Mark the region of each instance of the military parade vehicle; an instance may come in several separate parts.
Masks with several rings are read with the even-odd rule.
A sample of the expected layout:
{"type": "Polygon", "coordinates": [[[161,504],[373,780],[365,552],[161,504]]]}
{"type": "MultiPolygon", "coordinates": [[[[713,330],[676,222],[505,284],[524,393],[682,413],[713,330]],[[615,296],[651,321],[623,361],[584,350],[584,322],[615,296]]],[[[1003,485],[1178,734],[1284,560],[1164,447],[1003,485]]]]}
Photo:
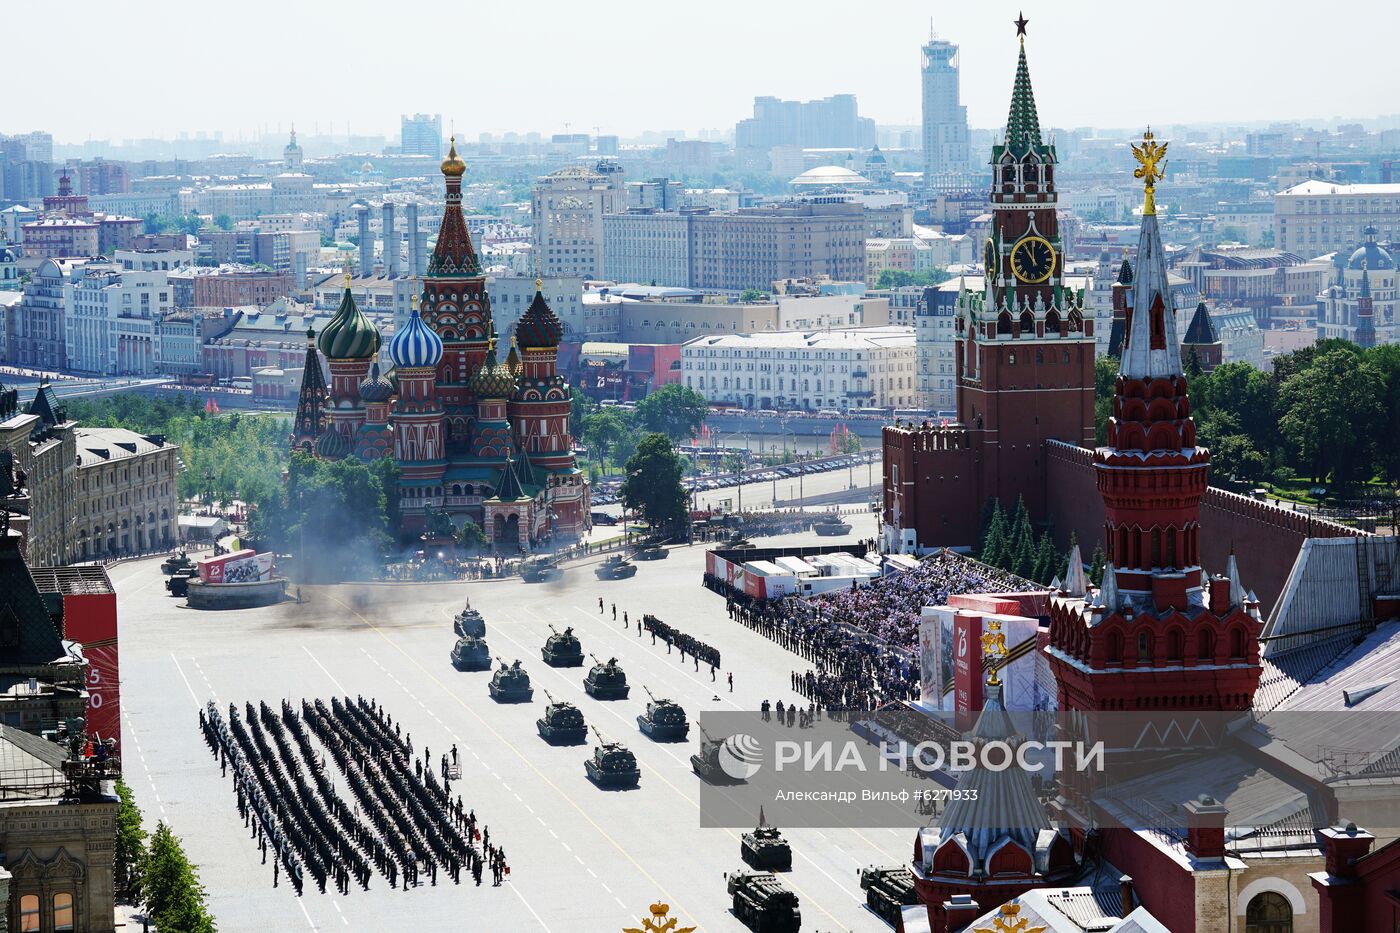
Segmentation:
{"type": "Polygon", "coordinates": [[[459,671],[482,671],[490,669],[492,659],[487,645],[483,638],[471,636],[463,636],[458,639],[453,648],[450,655],[453,666],[459,671]]]}
{"type": "Polygon", "coordinates": [[[521,575],[524,582],[529,583],[537,583],[560,579],[563,575],[563,570],[557,558],[549,555],[543,555],[530,558],[523,563],[521,570],[521,575]]]}
{"type": "Polygon", "coordinates": [[[190,567],[177,572],[165,581],[165,587],[172,597],[187,597],[189,581],[197,576],[197,568],[190,567]]]}
{"type": "Polygon", "coordinates": [[[550,624],[552,634],[547,639],[542,651],[542,658],[548,665],[556,667],[573,667],[582,666],[584,658],[580,642],[573,632],[572,627],[568,627],[561,633],[550,624]]]}
{"type": "Polygon", "coordinates": [[[741,840],[741,857],[744,862],[754,869],[762,871],[791,871],[791,848],[778,828],[768,825],[761,807],[759,823],[755,829],[742,835],[741,840]]]}
{"type": "Polygon", "coordinates": [[[585,760],[585,770],[588,778],[600,787],[633,787],[638,784],[640,776],[635,757],[622,743],[606,741],[597,730],[592,728],[599,744],[595,747],[592,757],[585,760]]]}
{"type": "Polygon", "coordinates": [[[637,566],[620,555],[611,555],[594,571],[599,580],[615,580],[629,578],[636,575],[637,566]]]}
{"type": "Polygon", "coordinates": [[[503,659],[497,658],[501,665],[494,673],[488,688],[489,695],[498,702],[505,703],[530,702],[533,695],[530,678],[517,658],[509,667],[503,659]]]}
{"type": "Polygon", "coordinates": [[[468,603],[454,618],[454,633],[460,637],[469,636],[484,638],[486,633],[484,618],[479,611],[472,609],[468,603]]]}
{"type": "Polygon", "coordinates": [[[647,538],[637,548],[633,557],[638,560],[660,560],[670,556],[663,546],[664,540],[660,538],[647,538]]]}
{"type": "Polygon", "coordinates": [[[801,917],[797,895],[783,886],[772,872],[736,872],[727,875],[727,889],[732,899],[732,913],[754,933],[799,933],[801,925],[801,917]]]}
{"type": "Polygon", "coordinates": [[[754,548],[753,544],[739,532],[735,532],[732,536],[721,543],[722,547],[727,549],[746,548],[754,548]]]}
{"type": "Polygon", "coordinates": [[[712,737],[697,720],[696,725],[700,730],[703,737],[699,752],[690,756],[692,767],[696,774],[711,785],[720,785],[744,783],[741,779],[731,777],[720,764],[718,758],[723,742],[712,737]]]}
{"type": "Polygon", "coordinates": [[[860,869],[860,886],[866,893],[867,904],[871,910],[898,929],[903,906],[916,906],[917,900],[913,874],[907,866],[879,868],[873,867],[860,869]]]}
{"type": "Polygon", "coordinates": [[[545,690],[545,694],[549,701],[542,718],[537,719],[537,729],[541,737],[552,745],[574,745],[586,741],[587,728],[583,714],[576,706],[566,701],[557,701],[545,690]]]}
{"type": "Polygon", "coordinates": [[[811,528],[819,536],[841,536],[849,533],[852,526],[841,519],[838,513],[824,513],[813,518],[811,528]]]}
{"type": "Polygon", "coordinates": [[[685,711],[678,703],[668,699],[657,699],[648,688],[643,686],[649,698],[645,713],[636,717],[641,732],[655,741],[683,741],[688,738],[689,726],[685,711]]]}
{"type": "Polygon", "coordinates": [[[190,559],[184,550],[179,550],[162,561],[160,570],[167,575],[173,575],[195,567],[194,561],[190,559]]]}
{"type": "Polygon", "coordinates": [[[590,653],[595,663],[584,679],[584,689],[589,696],[599,700],[619,700],[628,698],[630,690],[626,680],[626,675],[614,657],[605,662],[600,661],[597,656],[590,653]]]}

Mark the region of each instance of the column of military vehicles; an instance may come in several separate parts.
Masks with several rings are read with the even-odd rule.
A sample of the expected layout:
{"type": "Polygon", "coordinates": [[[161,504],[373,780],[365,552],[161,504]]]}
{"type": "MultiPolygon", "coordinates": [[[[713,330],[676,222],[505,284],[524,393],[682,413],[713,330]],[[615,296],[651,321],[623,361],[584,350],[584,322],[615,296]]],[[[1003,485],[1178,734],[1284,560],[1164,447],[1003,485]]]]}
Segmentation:
{"type": "MultiPolygon", "coordinates": [[[[772,872],[791,870],[791,847],[778,828],[769,825],[760,810],[759,825],[741,837],[740,857],[752,870],[725,875],[734,915],[755,933],[799,933],[801,922],[798,899],[772,872]]],[[[557,699],[545,689],[548,702],[536,725],[540,738],[554,746],[585,744],[591,730],[597,741],[591,756],[584,761],[585,776],[597,786],[605,789],[637,787],[641,773],[635,756],[623,743],[610,740],[586,722],[583,712],[573,703],[557,699]]],[[[457,670],[490,670],[492,658],[486,643],[486,622],[479,612],[467,606],[452,620],[456,641],[450,655],[457,670]]],[[[675,701],[658,696],[644,686],[648,699],[645,712],[636,717],[640,732],[657,742],[686,741],[690,731],[685,709],[675,701]]],[[[913,894],[912,875],[907,886],[900,869],[867,869],[860,876],[871,908],[883,917],[898,916],[900,906],[913,894]]],[[[590,654],[595,663],[583,680],[585,693],[597,700],[626,700],[631,688],[616,657],[604,661],[590,654]]],[[[534,693],[529,675],[518,659],[509,664],[497,657],[498,663],[487,690],[494,701],[502,703],[531,702],[534,693]]],[[[582,667],[584,651],[571,626],[561,632],[552,626],[541,656],[552,667],[582,667]]],[[[743,783],[725,773],[718,759],[724,740],[714,738],[697,722],[703,737],[699,753],[690,756],[693,770],[711,784],[743,783]]]]}

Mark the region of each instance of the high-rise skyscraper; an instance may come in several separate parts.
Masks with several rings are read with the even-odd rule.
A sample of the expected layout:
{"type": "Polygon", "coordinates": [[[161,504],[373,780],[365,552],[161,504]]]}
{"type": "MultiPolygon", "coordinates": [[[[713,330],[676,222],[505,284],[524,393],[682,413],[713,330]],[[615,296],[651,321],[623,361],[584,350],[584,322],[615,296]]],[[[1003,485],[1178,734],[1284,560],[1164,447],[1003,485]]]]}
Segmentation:
{"type": "Polygon", "coordinates": [[[922,50],[922,102],[924,169],[924,188],[959,188],[965,186],[970,168],[969,132],[966,109],[960,102],[960,53],[958,45],[932,36],[922,50]]]}
{"type": "Polygon", "coordinates": [[[436,159],[441,157],[441,114],[420,114],[408,115],[401,116],[401,152],[405,155],[417,155],[428,156],[436,159]]]}

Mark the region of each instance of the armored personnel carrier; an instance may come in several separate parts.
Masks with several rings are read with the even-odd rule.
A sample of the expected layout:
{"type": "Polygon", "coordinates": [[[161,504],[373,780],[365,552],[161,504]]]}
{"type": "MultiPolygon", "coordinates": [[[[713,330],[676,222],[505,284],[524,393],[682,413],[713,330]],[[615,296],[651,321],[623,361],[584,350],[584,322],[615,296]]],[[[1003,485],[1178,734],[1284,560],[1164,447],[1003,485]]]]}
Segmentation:
{"type": "Polygon", "coordinates": [[[759,824],[755,829],[742,835],[741,840],[741,857],[744,862],[754,869],[762,871],[791,871],[791,847],[776,827],[768,825],[761,809],[759,824]]]}
{"type": "Polygon", "coordinates": [[[481,671],[490,669],[492,659],[486,642],[481,638],[470,636],[463,636],[458,639],[453,648],[450,655],[453,666],[459,671],[481,671]]]}
{"type": "Polygon", "coordinates": [[[503,703],[529,702],[532,698],[533,692],[529,676],[518,659],[508,667],[503,659],[498,658],[500,666],[494,673],[488,688],[489,695],[498,702],[503,703]]]}
{"type": "Polygon", "coordinates": [[[582,666],[584,658],[579,640],[573,633],[572,627],[568,627],[561,633],[550,624],[551,633],[542,650],[542,658],[548,665],[556,667],[573,667],[582,666]]]}
{"type": "Polygon", "coordinates": [[[860,869],[860,886],[866,893],[867,906],[894,927],[898,928],[902,907],[917,905],[917,898],[913,875],[909,868],[904,866],[880,868],[872,867],[860,869]]]}
{"type": "Polygon", "coordinates": [[[619,700],[627,698],[630,691],[625,674],[615,658],[609,658],[607,662],[600,661],[597,656],[590,653],[595,663],[584,679],[584,688],[588,695],[599,700],[619,700]]]}
{"type": "Polygon", "coordinates": [[[724,739],[717,740],[708,733],[697,720],[696,725],[700,730],[703,737],[699,752],[690,756],[692,767],[696,774],[711,785],[731,785],[745,782],[728,774],[719,763],[719,755],[724,739]]]}
{"type": "Polygon", "coordinates": [[[542,717],[537,720],[537,729],[541,737],[551,745],[572,745],[584,742],[587,736],[587,728],[582,712],[571,703],[564,701],[556,701],[546,689],[545,694],[549,701],[542,717]]]}
{"type": "Polygon", "coordinates": [[[523,581],[527,583],[537,583],[560,579],[563,575],[563,570],[559,563],[558,559],[552,556],[540,556],[530,558],[522,565],[521,574],[523,581]]]}
{"type": "Polygon", "coordinates": [[[668,699],[658,699],[644,686],[649,698],[645,713],[636,717],[641,732],[655,741],[667,742],[683,741],[688,738],[689,724],[684,709],[677,703],[668,699]]]}
{"type": "Polygon", "coordinates": [[[588,778],[600,787],[634,787],[639,783],[640,773],[634,755],[621,743],[606,741],[594,727],[593,731],[599,743],[595,748],[592,757],[585,760],[585,770],[588,778]]]}
{"type": "Polygon", "coordinates": [[[752,548],[755,546],[748,539],[736,531],[732,536],[722,542],[721,546],[726,549],[747,548],[752,548]]]}
{"type": "Polygon", "coordinates": [[[802,927],[798,898],[793,892],[784,887],[777,877],[769,872],[736,872],[727,875],[727,889],[732,899],[732,913],[754,933],[798,933],[802,927]]]}
{"type": "Polygon", "coordinates": [[[173,575],[185,570],[192,569],[195,565],[184,550],[179,550],[162,561],[160,570],[167,575],[173,575]]]}
{"type": "Polygon", "coordinates": [[[595,571],[596,576],[601,580],[615,580],[629,578],[636,575],[637,566],[620,555],[612,555],[605,560],[595,571]]]}
{"type": "Polygon", "coordinates": [[[480,612],[471,608],[469,604],[454,617],[454,632],[458,637],[468,636],[485,638],[486,630],[484,619],[480,612]]]}

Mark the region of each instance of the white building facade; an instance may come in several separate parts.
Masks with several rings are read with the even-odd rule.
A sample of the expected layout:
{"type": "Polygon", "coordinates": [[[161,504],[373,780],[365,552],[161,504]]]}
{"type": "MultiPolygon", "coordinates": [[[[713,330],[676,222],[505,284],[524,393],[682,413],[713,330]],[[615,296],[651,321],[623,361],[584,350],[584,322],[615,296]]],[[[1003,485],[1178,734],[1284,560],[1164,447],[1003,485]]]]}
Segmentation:
{"type": "Polygon", "coordinates": [[[92,264],[83,269],[83,274],[65,286],[67,359],[71,370],[102,375],[153,374],[158,370],[157,321],[172,308],[171,291],[166,274],[160,271],[122,271],[114,266],[92,264]]]}
{"type": "Polygon", "coordinates": [[[899,408],[915,406],[918,398],[917,359],[914,330],[909,327],[888,326],[825,331],[793,331],[701,337],[682,345],[682,373],[684,384],[705,396],[708,400],[750,409],[847,411],[863,407],[899,408]]]}

